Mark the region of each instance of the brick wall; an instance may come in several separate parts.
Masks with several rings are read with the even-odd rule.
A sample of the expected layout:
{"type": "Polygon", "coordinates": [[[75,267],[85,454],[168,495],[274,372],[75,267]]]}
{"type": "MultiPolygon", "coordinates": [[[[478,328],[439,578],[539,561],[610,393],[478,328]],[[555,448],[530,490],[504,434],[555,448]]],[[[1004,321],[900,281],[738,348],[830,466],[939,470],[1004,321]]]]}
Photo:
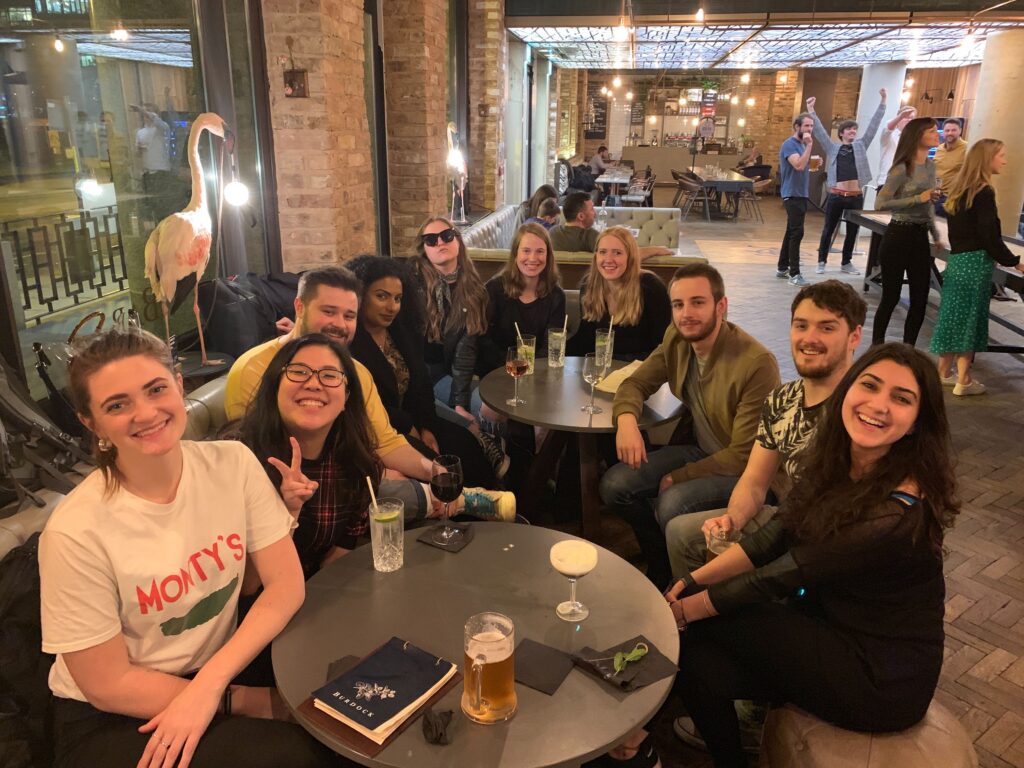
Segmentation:
{"type": "Polygon", "coordinates": [[[363,87],[364,78],[363,5],[355,0],[262,0],[276,166],[278,202],[284,269],[291,271],[340,262],[360,252],[373,251],[376,245],[370,141],[363,87]],[[282,71],[291,68],[289,56],[294,58],[294,67],[308,70],[309,98],[285,98],[282,71]]]}
{"type": "Polygon", "coordinates": [[[557,133],[555,147],[558,158],[572,158],[577,154],[581,118],[579,112],[579,83],[581,75],[586,73],[579,70],[559,68],[557,72],[556,80],[557,92],[557,133]]]}
{"type": "Polygon", "coordinates": [[[392,246],[392,255],[410,255],[414,250],[415,234],[425,218],[449,212],[451,187],[446,174],[447,144],[448,35],[447,4],[444,0],[384,0],[383,49],[386,86],[387,133],[392,246]]]}
{"type": "Polygon", "coordinates": [[[508,57],[507,33],[504,27],[504,0],[469,0],[468,36],[469,40],[468,71],[470,151],[468,161],[472,204],[494,209],[504,201],[504,171],[505,161],[504,128],[505,105],[508,99],[507,65],[508,57]]]}
{"type": "MultiPolygon", "coordinates": [[[[857,119],[857,107],[859,96],[861,76],[861,69],[849,69],[837,71],[836,85],[834,94],[833,109],[834,114],[839,115],[841,119],[857,119]]],[[[859,116],[866,122],[871,117],[870,113],[859,116]]],[[[868,103],[877,106],[877,100],[868,98],[868,103]]],[[[899,94],[893,94],[894,100],[899,98],[899,94]]]]}

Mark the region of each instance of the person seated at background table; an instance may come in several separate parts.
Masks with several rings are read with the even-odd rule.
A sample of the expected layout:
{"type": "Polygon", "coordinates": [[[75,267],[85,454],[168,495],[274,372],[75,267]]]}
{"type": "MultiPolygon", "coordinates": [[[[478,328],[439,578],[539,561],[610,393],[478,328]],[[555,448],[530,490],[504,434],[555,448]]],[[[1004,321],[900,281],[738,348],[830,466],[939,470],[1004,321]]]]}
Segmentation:
{"type": "Polygon", "coordinates": [[[672,323],[663,331],[661,344],[650,354],[639,369],[619,386],[613,404],[613,423],[616,427],[616,453],[620,463],[611,467],[601,479],[600,494],[605,503],[631,524],[647,563],[647,576],[661,589],[671,577],[663,529],[674,516],[726,507],[751,453],[764,400],[780,382],[777,360],[763,345],[726,319],[727,305],[723,278],[713,266],[693,263],[676,269],[669,287],[672,323]],[[645,400],[667,382],[673,394],[687,406],[690,430],[686,442],[670,445],[648,453],[638,422],[645,400]]]}
{"type": "Polygon", "coordinates": [[[516,212],[515,226],[517,227],[524,223],[529,219],[538,217],[541,205],[548,199],[554,199],[557,205],[558,193],[554,186],[547,184],[543,184],[537,188],[530,198],[522,202],[519,206],[516,212]]]}
{"type": "Polygon", "coordinates": [[[935,690],[943,660],[944,627],[943,535],[959,510],[947,419],[938,374],[928,357],[904,344],[874,346],[854,364],[836,388],[812,442],[801,456],[798,480],[775,519],[672,587],[665,596],[682,631],[678,689],[718,768],[746,766],[733,699],[751,698],[792,704],[842,729],[887,733],[911,727],[924,717],[935,690]]]}
{"type": "Polygon", "coordinates": [[[994,189],[991,185],[991,176],[1000,174],[1007,162],[1005,145],[997,139],[981,139],[969,149],[960,174],[948,185],[949,195],[946,203],[951,254],[942,280],[942,295],[937,324],[930,343],[930,352],[939,355],[938,370],[944,384],[953,384],[953,395],[967,396],[985,393],[985,386],[970,375],[973,353],[988,350],[989,307],[995,262],[1024,272],[1019,256],[1010,251],[1003,240],[994,189]],[[948,372],[955,361],[954,373],[948,372]]]}
{"type": "MultiPolygon", "coordinates": [[[[564,223],[553,226],[549,232],[553,249],[557,251],[572,252],[595,252],[600,231],[593,228],[596,216],[593,200],[588,193],[578,192],[567,196],[563,205],[564,223]]],[[[651,256],[672,255],[674,250],[661,246],[638,246],[638,259],[643,260],[651,256]]]]}
{"type": "Polygon", "coordinates": [[[543,201],[539,207],[537,214],[527,219],[524,223],[536,223],[548,230],[558,224],[561,215],[561,211],[556,198],[548,198],[543,201]]]}
{"type": "MultiPolygon", "coordinates": [[[[296,321],[292,330],[284,336],[268,341],[246,352],[235,361],[228,375],[225,396],[225,407],[229,420],[236,420],[244,416],[256,394],[271,361],[282,346],[292,340],[313,333],[321,333],[344,346],[349,343],[356,330],[362,284],[351,271],[343,267],[326,267],[306,272],[300,280],[295,304],[296,321]]],[[[382,484],[382,495],[405,498],[407,515],[419,519],[431,514],[435,505],[427,491],[430,487],[416,482],[412,487],[420,490],[412,500],[404,495],[410,486],[402,481],[407,478],[429,482],[431,475],[431,460],[419,452],[391,425],[372,376],[365,366],[355,360],[354,364],[378,454],[388,473],[382,484]]]]}
{"type": "MultiPolygon", "coordinates": [[[[851,286],[835,279],[803,287],[796,295],[791,306],[790,344],[795,367],[801,378],[783,384],[771,392],[763,405],[756,438],[743,473],[731,494],[727,508],[677,516],[668,522],[665,533],[673,576],[682,579],[706,563],[707,537],[717,529],[727,533],[740,531],[747,536],[763,527],[777,512],[776,500],[783,500],[795,480],[799,456],[810,441],[824,411],[827,400],[852,364],[853,355],[860,341],[867,308],[866,303],[851,286]]],[[[761,707],[738,706],[745,741],[752,746],[759,744],[763,719],[761,707]]],[[[675,733],[690,746],[705,747],[689,717],[680,717],[674,724],[675,733]]]]}
{"type": "Polygon", "coordinates": [[[273,687],[272,674],[261,679],[249,665],[283,628],[305,599],[302,572],[290,533],[294,523],[252,453],[240,443],[181,441],[187,421],[181,380],[165,343],[148,332],[114,330],[92,337],[76,350],[69,367],[70,385],[79,419],[96,435],[95,456],[99,466],[57,506],[39,540],[43,652],[58,654],[48,677],[53,698],[53,732],[57,766],[190,766],[197,768],[239,764],[270,767],[335,765],[335,757],[294,723],[280,722],[288,716],[273,687]],[[238,594],[248,556],[265,587],[236,629],[238,594]]]}
{"type": "MultiPolygon", "coordinates": [[[[432,385],[422,355],[423,313],[418,304],[419,297],[408,266],[403,260],[364,254],[346,263],[363,284],[358,321],[349,348],[351,355],[370,371],[391,424],[422,454],[432,459],[439,454],[455,454],[461,456],[465,483],[471,486],[495,487],[498,479],[479,439],[465,428],[437,416],[432,385]]],[[[496,460],[499,464],[506,457],[498,450],[496,460]]]]}
{"type": "Polygon", "coordinates": [[[614,341],[613,353],[616,359],[628,361],[645,358],[659,345],[673,317],[665,284],[653,273],[641,269],[636,240],[627,228],[615,226],[604,230],[597,241],[591,265],[579,283],[581,320],[577,333],[567,342],[567,355],[581,357],[595,349],[596,330],[608,328],[613,317],[614,341]]]}
{"type": "Polygon", "coordinates": [[[616,164],[612,161],[609,149],[606,145],[601,145],[589,161],[590,168],[595,179],[605,172],[608,168],[616,164]]]}
{"type": "MultiPolygon", "coordinates": [[[[370,500],[367,477],[378,496],[396,496],[405,502],[406,518],[411,524],[433,514],[419,508],[418,497],[430,493],[415,480],[383,480],[384,465],[377,454],[355,363],[345,347],[323,334],[310,334],[286,342],[272,358],[254,401],[238,429],[238,437],[253,451],[276,486],[289,512],[299,521],[293,538],[307,579],[332,560],[348,552],[367,537],[370,500]]],[[[456,509],[484,519],[514,519],[514,496],[467,487],[456,509]]]]}

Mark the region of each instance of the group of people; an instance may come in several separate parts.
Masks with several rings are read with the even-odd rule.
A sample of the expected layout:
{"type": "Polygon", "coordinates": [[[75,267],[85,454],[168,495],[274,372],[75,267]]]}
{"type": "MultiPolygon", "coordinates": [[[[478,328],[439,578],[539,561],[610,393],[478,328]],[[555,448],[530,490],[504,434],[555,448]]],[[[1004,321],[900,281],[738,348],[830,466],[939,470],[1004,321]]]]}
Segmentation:
{"type": "MultiPolygon", "coordinates": [[[[916,116],[916,110],[904,106],[884,128],[881,170],[875,208],[893,213],[878,249],[883,291],[872,328],[872,344],[883,344],[893,310],[899,301],[905,276],[908,285],[909,303],[902,341],[914,346],[923,323],[937,249],[949,249],[950,254],[944,275],[939,321],[929,349],[940,356],[940,377],[959,397],[984,393],[984,386],[969,374],[973,353],[987,349],[991,281],[995,263],[1023,271],[1019,258],[1003,243],[991,179],[1006,166],[1005,145],[996,139],[981,139],[968,149],[959,118],[946,118],[941,139],[935,119],[916,116]],[[949,243],[944,243],[935,216],[946,219],[949,243]]],[[[811,150],[815,139],[826,148],[827,196],[816,271],[823,274],[834,233],[845,209],[862,210],[865,186],[873,179],[866,152],[884,115],[887,94],[881,89],[881,101],[861,138],[855,121],[845,120],[838,127],[839,141],[833,141],[814,111],[815,97],[807,99],[807,111],[794,119],[794,133],[780,148],[781,193],[787,214],[787,224],[777,267],[777,275],[800,287],[808,283],[800,272],[800,247],[808,203],[811,150]]],[[[859,275],[851,260],[859,226],[847,221],[840,271],[859,275]]]]}
{"type": "MultiPolygon", "coordinates": [[[[419,229],[415,255],[406,260],[370,255],[302,275],[292,328],[238,358],[228,377],[224,403],[230,423],[220,441],[183,442],[186,416],[181,382],[164,343],[146,332],[114,330],[83,342],[70,364],[71,389],[79,416],[95,437],[96,470],[54,511],[39,544],[44,650],[58,655],[51,676],[58,765],[327,765],[334,758],[289,719],[273,685],[265,648],[302,604],[305,578],[366,540],[370,491],[403,499],[411,525],[440,513],[427,482],[438,453],[461,456],[468,486],[455,509],[482,520],[515,521],[516,497],[500,488],[508,464],[492,422],[500,418],[479,402],[473,379],[501,365],[520,334],[533,334],[543,356],[547,328],[564,326],[566,303],[549,230],[532,220],[519,227],[502,271],[484,283],[450,220],[432,216],[419,229]]],[[[941,386],[955,356],[959,387],[970,387],[969,359],[952,340],[938,367],[910,344],[876,344],[855,363],[867,306],[851,287],[835,279],[801,287],[792,302],[789,340],[799,379],[782,384],[776,359],[758,339],[727,319],[728,300],[722,275],[707,263],[680,266],[668,285],[641,267],[643,255],[629,229],[610,227],[593,235],[591,266],[580,285],[581,323],[566,354],[592,352],[597,331],[614,319],[616,358],[643,361],[613,400],[614,456],[599,488],[605,503],[633,526],[655,582],[683,635],[678,689],[689,711],[676,730],[704,742],[718,767],[745,765],[734,700],[788,701],[841,727],[870,731],[900,730],[923,718],[938,680],[943,645],[942,537],[959,509],[941,386]],[[644,400],[666,382],[687,408],[671,445],[653,450],[637,422],[644,400]],[[742,532],[739,543],[705,565],[706,536],[742,532]]],[[[940,328],[979,331],[963,317],[993,259],[1003,259],[990,177],[1005,162],[1001,143],[984,139],[971,148],[945,199],[959,277],[946,279],[962,292],[944,302],[940,328]]],[[[933,215],[928,126],[911,119],[902,130],[886,197],[910,227],[928,227],[933,215]]],[[[648,734],[639,729],[601,764],[656,765],[648,734]]],[[[584,203],[573,220],[582,225],[593,208],[584,203]]],[[[796,123],[812,130],[813,115],[796,123]]]]}

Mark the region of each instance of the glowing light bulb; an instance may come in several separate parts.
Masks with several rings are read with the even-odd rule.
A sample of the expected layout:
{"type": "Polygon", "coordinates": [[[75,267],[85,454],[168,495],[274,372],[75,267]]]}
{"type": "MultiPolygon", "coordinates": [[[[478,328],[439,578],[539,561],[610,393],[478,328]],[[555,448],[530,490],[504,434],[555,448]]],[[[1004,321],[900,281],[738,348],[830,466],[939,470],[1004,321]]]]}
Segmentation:
{"type": "Polygon", "coordinates": [[[612,82],[613,87],[616,88],[620,87],[622,83],[621,79],[619,76],[615,76],[612,82]]]}
{"type": "Polygon", "coordinates": [[[601,90],[601,94],[603,95],[607,95],[608,91],[608,89],[606,86],[602,86],[601,90]]]}
{"type": "Polygon", "coordinates": [[[110,33],[110,37],[117,42],[126,42],[129,38],[129,33],[124,27],[122,22],[118,22],[114,28],[110,33]]]}
{"type": "Polygon", "coordinates": [[[733,95],[730,99],[730,104],[735,105],[739,104],[739,97],[735,95],[733,95]]]}
{"type": "Polygon", "coordinates": [[[654,114],[649,117],[649,123],[654,126],[657,122],[657,118],[654,114]]]}
{"type": "Polygon", "coordinates": [[[58,36],[56,36],[53,45],[55,50],[59,53],[65,51],[65,45],[62,39],[58,36]]]}
{"type": "Polygon", "coordinates": [[[912,95],[910,91],[909,90],[903,92],[901,97],[903,102],[906,103],[911,99],[912,95]]]}
{"type": "Polygon", "coordinates": [[[746,121],[745,118],[739,118],[737,121],[737,125],[742,128],[746,125],[746,121]]]}
{"type": "Polygon", "coordinates": [[[678,102],[680,106],[682,106],[686,105],[687,101],[687,99],[685,95],[681,94],[679,97],[678,102]]]}
{"type": "Polygon", "coordinates": [[[694,127],[698,126],[699,122],[699,119],[695,117],[695,118],[692,119],[691,123],[694,127]]]}
{"type": "Polygon", "coordinates": [[[751,97],[746,99],[746,104],[748,107],[752,107],[756,104],[755,98],[751,97]]]}
{"type": "Polygon", "coordinates": [[[741,77],[740,79],[741,83],[745,84],[749,83],[751,78],[749,72],[745,72],[741,77]]]}
{"type": "Polygon", "coordinates": [[[629,32],[624,22],[621,18],[619,25],[613,29],[613,39],[617,42],[626,42],[629,38],[629,32]]]}
{"type": "Polygon", "coordinates": [[[627,101],[631,101],[633,98],[633,94],[631,91],[627,91],[625,97],[627,101]]]}
{"type": "Polygon", "coordinates": [[[779,82],[782,83],[787,83],[788,81],[788,74],[781,74],[779,78],[779,82]]]}
{"type": "Polygon", "coordinates": [[[225,186],[223,194],[225,201],[234,206],[242,206],[248,202],[250,194],[248,187],[243,183],[237,180],[233,180],[225,186]]]}
{"type": "Polygon", "coordinates": [[[915,82],[914,78],[910,77],[908,77],[905,81],[905,88],[907,89],[912,88],[915,82]]]}
{"type": "Polygon", "coordinates": [[[698,9],[695,15],[695,18],[698,23],[703,22],[705,17],[705,13],[702,6],[698,8],[698,9]]]}
{"type": "Polygon", "coordinates": [[[98,182],[95,178],[90,177],[80,180],[76,185],[79,192],[84,196],[96,196],[100,191],[100,186],[98,182]]]}

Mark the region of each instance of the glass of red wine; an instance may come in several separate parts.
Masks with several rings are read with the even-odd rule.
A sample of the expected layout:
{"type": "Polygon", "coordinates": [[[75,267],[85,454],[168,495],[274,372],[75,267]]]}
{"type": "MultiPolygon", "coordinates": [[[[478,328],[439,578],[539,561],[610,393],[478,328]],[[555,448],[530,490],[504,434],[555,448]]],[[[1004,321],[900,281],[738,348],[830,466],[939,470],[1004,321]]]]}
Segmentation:
{"type": "Polygon", "coordinates": [[[458,499],[463,490],[463,472],[460,457],[453,455],[441,455],[433,459],[430,484],[432,495],[438,500],[444,503],[443,524],[435,528],[432,535],[432,539],[435,543],[445,545],[460,541],[463,535],[460,531],[449,524],[449,505],[458,499]]]}
{"type": "Polygon", "coordinates": [[[514,407],[525,403],[525,400],[518,397],[518,380],[528,372],[529,364],[525,347],[521,345],[517,345],[508,347],[506,361],[506,370],[509,375],[513,377],[514,383],[514,397],[505,401],[507,405],[514,407]]]}

